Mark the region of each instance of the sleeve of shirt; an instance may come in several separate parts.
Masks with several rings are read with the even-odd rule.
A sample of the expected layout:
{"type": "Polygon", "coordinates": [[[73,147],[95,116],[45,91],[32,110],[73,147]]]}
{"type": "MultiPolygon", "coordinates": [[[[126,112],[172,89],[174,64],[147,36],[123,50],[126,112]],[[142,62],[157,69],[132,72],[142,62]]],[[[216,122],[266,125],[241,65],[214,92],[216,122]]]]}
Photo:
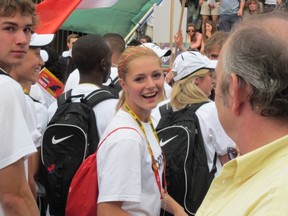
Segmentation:
{"type": "Polygon", "coordinates": [[[97,156],[98,178],[99,192],[98,203],[112,201],[122,201],[141,202],[141,161],[143,157],[143,145],[140,144],[144,142],[142,138],[135,130],[129,130],[125,131],[121,130],[116,132],[103,143],[98,151],[97,156]]]}
{"type": "Polygon", "coordinates": [[[0,84],[0,96],[1,100],[0,107],[0,119],[2,126],[0,132],[0,143],[1,147],[0,156],[0,169],[1,169],[15,162],[21,158],[26,157],[32,153],[37,152],[28,129],[25,119],[24,114],[26,111],[26,103],[25,99],[24,94],[21,90],[21,88],[17,89],[10,85],[0,84]]]}

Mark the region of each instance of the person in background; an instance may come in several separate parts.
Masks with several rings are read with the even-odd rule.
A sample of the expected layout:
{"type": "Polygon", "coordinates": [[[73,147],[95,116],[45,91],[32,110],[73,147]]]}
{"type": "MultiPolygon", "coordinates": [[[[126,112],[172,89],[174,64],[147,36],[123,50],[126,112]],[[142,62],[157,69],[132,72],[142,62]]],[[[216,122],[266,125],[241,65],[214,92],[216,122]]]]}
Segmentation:
{"type": "Polygon", "coordinates": [[[235,23],[241,20],[243,13],[245,4],[245,0],[221,0],[220,5],[220,9],[219,26],[219,30],[222,31],[229,32],[232,28],[235,23]]]}
{"type": "Polygon", "coordinates": [[[288,192],[288,135],[288,87],[287,83],[288,71],[288,45],[287,41],[288,29],[282,26],[288,26],[288,13],[279,11],[249,17],[240,23],[234,30],[222,48],[216,70],[216,95],[215,100],[220,121],[225,131],[237,144],[242,155],[225,164],[220,175],[214,179],[206,196],[196,215],[231,215],[235,216],[252,215],[266,216],[270,215],[287,216],[288,206],[286,200],[288,192]]]}
{"type": "MultiPolygon", "coordinates": [[[[125,49],[125,43],[124,38],[120,35],[116,33],[108,33],[103,36],[103,37],[108,43],[112,53],[111,62],[111,71],[108,80],[103,83],[104,86],[108,86],[112,81],[116,87],[116,84],[118,89],[118,75],[117,68],[118,60],[121,55],[125,49]]],[[[69,76],[67,80],[64,88],[64,92],[65,92],[76,87],[79,83],[80,78],[79,71],[78,69],[75,69],[69,76]]],[[[114,88],[111,89],[114,90],[114,88]]]]}
{"type": "Polygon", "coordinates": [[[217,27],[215,23],[211,20],[207,20],[206,22],[205,20],[204,26],[205,28],[203,30],[203,34],[201,48],[200,52],[203,52],[204,50],[206,41],[217,31],[217,27]]]}
{"type": "Polygon", "coordinates": [[[247,10],[248,14],[252,15],[256,15],[260,13],[262,13],[262,6],[263,8],[262,2],[260,2],[257,0],[248,0],[246,3],[247,6],[247,10]]]}
{"type": "MultiPolygon", "coordinates": [[[[79,83],[73,87],[71,95],[82,95],[86,96],[95,90],[103,88],[103,82],[106,82],[110,76],[112,52],[108,43],[104,38],[99,35],[93,34],[80,37],[74,45],[72,49],[72,57],[75,64],[79,71],[79,83]],[[95,50],[100,50],[99,52],[95,52],[95,50]]],[[[103,101],[98,104],[93,108],[97,122],[94,123],[97,125],[98,135],[100,138],[108,124],[112,119],[114,115],[118,99],[108,99],[103,101]]],[[[52,118],[57,108],[57,100],[48,108],[49,117],[49,121],[52,118]]],[[[71,102],[80,102],[80,97],[74,97],[71,102]]]]}
{"type": "Polygon", "coordinates": [[[200,13],[202,16],[202,33],[204,37],[205,33],[204,31],[205,29],[205,22],[206,24],[209,19],[211,15],[212,19],[212,20],[215,24],[215,26],[217,26],[220,12],[220,1],[218,0],[199,0],[199,5],[201,5],[201,9],[200,13]]]}
{"type": "Polygon", "coordinates": [[[189,47],[185,47],[184,43],[182,42],[184,41],[183,38],[182,31],[180,31],[174,35],[174,40],[177,47],[183,52],[189,50],[200,50],[201,48],[202,39],[202,35],[201,33],[196,31],[195,26],[194,24],[190,23],[187,25],[187,29],[186,31],[188,35],[188,37],[187,39],[189,43],[189,47]]]}
{"type": "Polygon", "coordinates": [[[2,0],[0,3],[0,39],[1,43],[0,50],[0,96],[1,100],[0,109],[0,121],[3,125],[0,131],[0,144],[1,148],[0,155],[0,215],[26,216],[39,215],[37,205],[27,181],[27,157],[37,151],[32,139],[26,122],[27,112],[27,106],[24,94],[20,84],[15,81],[9,74],[13,68],[23,62],[29,48],[29,44],[33,30],[36,26],[37,20],[34,3],[29,0],[2,0]]]}
{"type": "Polygon", "coordinates": [[[218,60],[220,52],[224,44],[228,38],[229,36],[229,32],[217,31],[206,41],[206,44],[204,48],[203,54],[207,56],[209,59],[214,60],[218,60]]]}
{"type": "Polygon", "coordinates": [[[117,79],[118,75],[118,71],[117,68],[119,59],[125,49],[125,42],[124,38],[120,35],[116,33],[108,33],[102,36],[109,44],[112,52],[112,57],[111,62],[112,60],[111,72],[110,76],[107,82],[104,83],[104,85],[108,85],[113,81],[118,82],[114,79],[117,79]]]}
{"type": "Polygon", "coordinates": [[[69,34],[67,38],[67,44],[68,50],[63,52],[61,56],[59,57],[59,61],[64,67],[64,75],[65,73],[64,79],[64,83],[65,83],[67,79],[71,72],[75,70],[76,68],[72,60],[72,48],[74,43],[78,40],[80,36],[77,34],[69,34]]]}
{"type": "Polygon", "coordinates": [[[160,145],[150,118],[151,111],[158,103],[163,94],[164,84],[164,77],[161,67],[161,61],[157,54],[150,48],[137,46],[127,48],[120,58],[118,65],[118,71],[121,85],[123,90],[118,106],[118,110],[114,118],[106,129],[102,137],[103,142],[97,153],[97,163],[99,192],[97,214],[98,216],[109,215],[159,215],[161,206],[167,211],[177,216],[183,215],[187,215],[181,206],[176,203],[165,191],[162,186],[162,176],[165,164],[160,145]]]}
{"type": "MultiPolygon", "coordinates": [[[[229,36],[229,32],[217,31],[208,39],[204,48],[204,50],[203,54],[207,56],[210,60],[218,60],[220,52],[225,42],[228,38],[229,36]]],[[[211,94],[209,97],[210,99],[214,101],[215,95],[215,84],[214,87],[211,92],[211,94]]]]}
{"type": "Polygon", "coordinates": [[[148,35],[144,35],[140,36],[139,42],[140,40],[141,44],[146,43],[152,43],[152,38],[148,35]]]}
{"type": "Polygon", "coordinates": [[[282,1],[283,0],[265,0],[264,5],[264,13],[270,12],[274,10],[277,6],[281,5],[282,1]]]}

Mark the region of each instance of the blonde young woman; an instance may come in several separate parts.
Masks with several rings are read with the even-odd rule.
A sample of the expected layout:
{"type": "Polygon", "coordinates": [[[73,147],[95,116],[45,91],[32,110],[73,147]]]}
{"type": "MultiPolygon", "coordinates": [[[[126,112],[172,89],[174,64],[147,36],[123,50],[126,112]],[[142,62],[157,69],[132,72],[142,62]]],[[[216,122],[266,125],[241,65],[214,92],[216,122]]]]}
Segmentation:
{"type": "Polygon", "coordinates": [[[120,58],[118,65],[118,72],[123,92],[118,105],[118,110],[114,118],[107,128],[102,137],[104,141],[98,151],[97,156],[98,181],[99,189],[98,206],[97,215],[101,216],[106,215],[135,215],[139,216],[143,215],[159,215],[161,207],[167,211],[175,215],[187,215],[181,206],[176,203],[163,188],[162,181],[162,175],[165,169],[165,165],[163,155],[150,117],[151,111],[157,104],[163,94],[164,77],[161,68],[161,63],[160,59],[154,51],[149,48],[143,47],[131,47],[126,49],[120,58]]]}
{"type": "MultiPolygon", "coordinates": [[[[181,114],[184,115],[188,112],[192,112],[191,109],[185,109],[191,105],[206,102],[195,111],[199,121],[202,136],[206,153],[209,172],[212,170],[215,158],[217,170],[215,175],[219,174],[222,167],[222,164],[228,161],[227,152],[227,147],[235,147],[234,143],[227,135],[224,131],[218,119],[216,107],[214,102],[208,99],[215,84],[214,79],[214,70],[217,61],[211,61],[205,56],[198,52],[190,51],[186,51],[177,56],[174,62],[172,71],[173,75],[174,83],[172,88],[170,104],[172,108],[173,112],[168,115],[162,117],[157,125],[157,129],[160,130],[168,126],[167,122],[175,120],[174,115],[176,116],[181,114]],[[215,153],[218,155],[215,157],[215,153]]],[[[170,180],[169,187],[180,192],[177,195],[171,194],[172,197],[177,196],[177,201],[187,209],[185,205],[185,197],[190,195],[184,194],[185,189],[186,186],[177,184],[173,185],[170,180]],[[179,194],[182,190],[183,194],[179,194]]],[[[178,161],[179,169],[184,169],[185,163],[179,155],[178,161]]],[[[202,195],[205,195],[207,188],[203,187],[202,195]]],[[[167,172],[175,172],[175,170],[167,170],[167,172]]],[[[190,113],[186,115],[188,116],[195,113],[190,113]]],[[[196,203],[193,209],[197,208],[196,203]]],[[[198,198],[196,199],[203,199],[204,197],[198,198]]]]}

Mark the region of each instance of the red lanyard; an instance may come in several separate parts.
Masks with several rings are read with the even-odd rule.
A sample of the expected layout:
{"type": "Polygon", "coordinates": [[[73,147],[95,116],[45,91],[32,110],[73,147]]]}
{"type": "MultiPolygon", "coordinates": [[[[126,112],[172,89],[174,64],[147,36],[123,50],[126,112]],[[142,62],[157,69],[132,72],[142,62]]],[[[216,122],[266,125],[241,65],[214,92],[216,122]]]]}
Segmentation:
{"type": "MultiPolygon", "coordinates": [[[[152,161],[152,165],[155,177],[158,187],[161,197],[162,200],[163,196],[162,198],[161,188],[162,190],[161,183],[159,173],[156,161],[151,147],[150,143],[148,139],[143,125],[140,119],[139,118],[133,111],[127,103],[125,103],[124,106],[125,110],[129,113],[138,124],[140,127],[140,128],[145,136],[148,148],[152,161]]],[[[164,163],[164,186],[165,192],[167,191],[166,172],[166,162],[164,154],[162,152],[164,163]]],[[[152,122],[150,117],[149,122],[150,126],[152,129],[154,135],[160,147],[161,148],[157,134],[155,130],[152,122]]]]}

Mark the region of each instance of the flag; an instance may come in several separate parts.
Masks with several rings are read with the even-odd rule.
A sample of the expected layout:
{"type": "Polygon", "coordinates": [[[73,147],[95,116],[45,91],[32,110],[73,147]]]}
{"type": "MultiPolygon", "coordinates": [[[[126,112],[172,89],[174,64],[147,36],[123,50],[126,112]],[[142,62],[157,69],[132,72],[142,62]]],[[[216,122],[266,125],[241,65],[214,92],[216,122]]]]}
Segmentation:
{"type": "Polygon", "coordinates": [[[82,0],[56,0],[58,1],[52,0],[45,0],[40,3],[36,5],[36,12],[38,13],[40,21],[36,31],[39,34],[54,34],[73,11],[78,5],[82,0]]]}
{"type": "Polygon", "coordinates": [[[36,5],[36,12],[38,13],[40,21],[36,31],[39,34],[54,34],[65,21],[74,10],[76,8],[78,9],[79,4],[79,9],[90,8],[109,7],[116,3],[119,0],[45,0],[40,3],[36,5]]]}
{"type": "Polygon", "coordinates": [[[110,7],[114,5],[118,0],[84,0],[78,5],[77,9],[88,9],[95,8],[110,7]]]}

